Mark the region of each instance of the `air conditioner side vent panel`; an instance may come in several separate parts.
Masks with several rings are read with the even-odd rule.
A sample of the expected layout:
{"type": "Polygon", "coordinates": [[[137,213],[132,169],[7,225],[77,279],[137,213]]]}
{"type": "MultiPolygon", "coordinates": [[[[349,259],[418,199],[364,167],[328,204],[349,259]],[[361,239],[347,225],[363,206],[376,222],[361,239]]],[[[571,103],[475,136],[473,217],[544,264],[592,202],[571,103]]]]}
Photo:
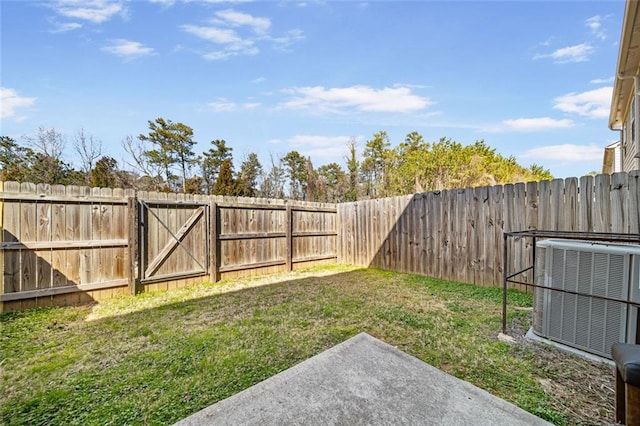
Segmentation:
{"type": "Polygon", "coordinates": [[[626,300],[631,296],[640,299],[640,246],[599,244],[581,241],[549,239],[537,242],[536,284],[547,288],[535,288],[534,296],[533,331],[540,336],[598,355],[610,358],[610,349],[612,344],[619,341],[639,340],[637,330],[638,316],[635,308],[628,308],[625,303],[605,300],[550,290],[557,289],[626,300]]]}

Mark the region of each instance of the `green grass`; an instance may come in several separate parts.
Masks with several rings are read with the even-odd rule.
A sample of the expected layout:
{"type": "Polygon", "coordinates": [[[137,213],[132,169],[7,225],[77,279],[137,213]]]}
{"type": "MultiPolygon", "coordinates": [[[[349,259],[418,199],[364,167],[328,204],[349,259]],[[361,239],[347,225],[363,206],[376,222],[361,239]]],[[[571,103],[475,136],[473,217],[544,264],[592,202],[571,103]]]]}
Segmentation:
{"type": "MultiPolygon", "coordinates": [[[[96,306],[39,309],[0,316],[1,422],[7,425],[169,424],[266,379],[363,331],[454,375],[475,384],[535,414],[561,425],[567,421],[564,414],[554,409],[555,400],[544,392],[537,380],[534,353],[496,340],[501,327],[501,290],[444,282],[419,276],[337,266],[267,277],[199,285],[185,289],[115,299],[96,306]]],[[[531,306],[531,295],[509,292],[509,306],[531,306]]],[[[509,309],[510,321],[525,321],[526,312],[509,309]]]]}

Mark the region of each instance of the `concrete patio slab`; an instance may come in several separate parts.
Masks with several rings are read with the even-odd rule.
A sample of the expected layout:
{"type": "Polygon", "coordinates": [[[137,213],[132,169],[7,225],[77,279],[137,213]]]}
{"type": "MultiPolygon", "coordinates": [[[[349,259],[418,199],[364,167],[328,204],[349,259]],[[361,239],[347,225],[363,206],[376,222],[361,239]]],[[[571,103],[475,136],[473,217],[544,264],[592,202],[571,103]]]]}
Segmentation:
{"type": "Polygon", "coordinates": [[[217,403],[177,423],[181,426],[227,425],[430,425],[543,425],[549,423],[479,388],[439,370],[367,334],[362,333],[338,345],[231,397],[217,403]]]}

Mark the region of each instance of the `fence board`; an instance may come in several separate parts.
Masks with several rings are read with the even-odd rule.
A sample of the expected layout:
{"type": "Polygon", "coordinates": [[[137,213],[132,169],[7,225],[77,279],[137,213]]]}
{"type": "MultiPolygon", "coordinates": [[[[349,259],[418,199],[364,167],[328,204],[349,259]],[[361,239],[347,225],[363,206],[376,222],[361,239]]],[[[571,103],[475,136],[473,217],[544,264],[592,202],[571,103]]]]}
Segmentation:
{"type": "Polygon", "coordinates": [[[491,277],[491,285],[497,285],[501,282],[504,265],[502,263],[502,258],[499,254],[503,246],[504,218],[504,195],[502,186],[495,186],[491,188],[490,219],[494,227],[493,238],[493,244],[489,245],[495,249],[487,252],[486,255],[491,261],[493,273],[491,277]]]}
{"type": "Polygon", "coordinates": [[[627,233],[629,229],[628,207],[629,197],[627,196],[628,192],[628,182],[626,173],[616,173],[612,175],[611,182],[610,200],[611,208],[611,232],[623,233],[627,233]]]}
{"type": "Polygon", "coordinates": [[[593,189],[593,176],[582,176],[579,181],[579,199],[578,203],[580,212],[579,217],[579,230],[583,232],[593,232],[593,200],[594,196],[593,189]]]}
{"type": "Polygon", "coordinates": [[[564,230],[571,231],[577,231],[578,229],[579,218],[578,205],[578,180],[575,178],[569,178],[565,180],[564,191],[564,205],[563,209],[564,215],[563,219],[564,225],[564,230]]]}
{"type": "Polygon", "coordinates": [[[640,171],[632,171],[628,176],[629,209],[628,211],[629,223],[629,233],[640,233],[640,171]]]}
{"type": "MultiPolygon", "coordinates": [[[[69,285],[67,277],[71,275],[66,268],[66,254],[73,255],[67,251],[57,250],[51,250],[51,259],[52,281],[49,287],[60,287],[69,285]]],[[[51,214],[51,236],[50,241],[66,241],[66,224],[67,214],[66,209],[67,205],[59,203],[52,203],[51,214]]],[[[52,195],[64,197],[66,194],[66,187],[59,185],[52,186],[52,195]]]]}
{"type": "Polygon", "coordinates": [[[594,205],[593,212],[595,217],[593,221],[594,225],[594,232],[611,232],[610,221],[610,214],[611,210],[610,197],[611,188],[610,181],[610,175],[598,175],[595,177],[594,188],[594,205]]]}

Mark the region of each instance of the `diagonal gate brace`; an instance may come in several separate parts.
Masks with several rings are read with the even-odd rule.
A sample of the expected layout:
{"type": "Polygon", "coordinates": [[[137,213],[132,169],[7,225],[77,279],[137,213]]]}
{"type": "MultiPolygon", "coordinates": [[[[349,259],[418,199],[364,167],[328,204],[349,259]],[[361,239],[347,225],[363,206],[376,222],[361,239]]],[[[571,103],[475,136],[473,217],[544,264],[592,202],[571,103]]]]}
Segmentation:
{"type": "MultiPolygon", "coordinates": [[[[191,230],[203,214],[205,208],[202,206],[196,209],[183,226],[179,229],[175,235],[171,233],[172,238],[163,248],[154,259],[147,267],[143,276],[148,277],[155,273],[164,262],[175,249],[178,245],[182,245],[182,241],[190,230],[191,230]]],[[[204,268],[192,254],[187,250],[187,252],[196,262],[200,266],[204,268]]]]}

